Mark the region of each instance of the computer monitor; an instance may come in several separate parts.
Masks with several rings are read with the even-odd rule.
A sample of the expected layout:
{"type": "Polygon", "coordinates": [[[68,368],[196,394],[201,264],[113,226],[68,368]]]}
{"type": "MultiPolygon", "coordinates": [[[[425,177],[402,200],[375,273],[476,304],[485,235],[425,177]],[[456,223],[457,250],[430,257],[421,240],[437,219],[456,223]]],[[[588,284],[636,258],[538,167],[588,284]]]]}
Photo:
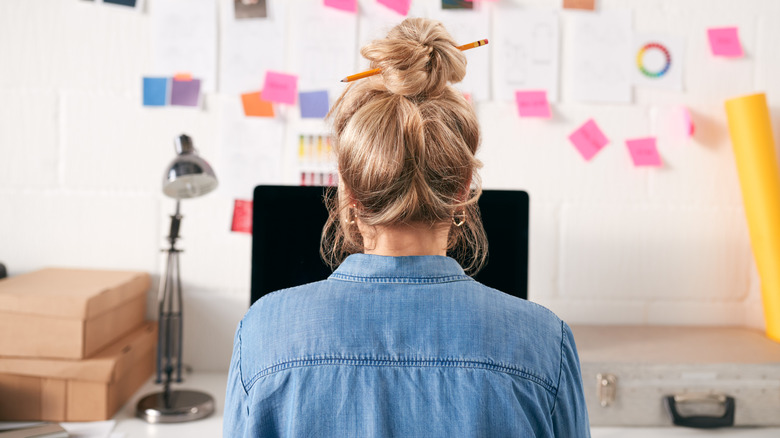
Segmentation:
{"type": "MultiPolygon", "coordinates": [[[[257,186],[254,191],[251,297],[251,304],[266,294],[278,290],[325,279],[330,275],[331,269],[324,263],[319,254],[320,235],[328,216],[323,200],[327,188],[308,186],[257,186]]],[[[477,281],[511,295],[527,299],[529,199],[525,191],[497,190],[484,190],[479,202],[481,214],[488,240],[488,260],[484,268],[474,276],[477,281]]]]}

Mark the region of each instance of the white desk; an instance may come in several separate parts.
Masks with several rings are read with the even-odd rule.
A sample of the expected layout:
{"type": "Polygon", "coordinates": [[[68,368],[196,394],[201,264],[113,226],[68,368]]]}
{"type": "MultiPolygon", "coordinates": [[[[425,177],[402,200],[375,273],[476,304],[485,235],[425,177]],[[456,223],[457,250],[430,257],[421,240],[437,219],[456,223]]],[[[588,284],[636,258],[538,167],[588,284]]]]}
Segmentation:
{"type": "MultiPolygon", "coordinates": [[[[216,405],[215,413],[211,417],[193,422],[176,424],[149,424],[135,417],[135,407],[138,400],[148,393],[159,391],[161,386],[148,381],[114,417],[117,421],[115,431],[125,433],[128,438],[153,437],[173,438],[177,437],[200,438],[214,438],[222,436],[222,421],[227,375],[223,373],[196,373],[188,378],[186,382],[180,385],[174,385],[175,388],[192,389],[206,392],[214,397],[216,405]]],[[[710,437],[715,436],[725,438],[780,438],[780,428],[757,428],[753,429],[743,428],[738,429],[702,430],[679,428],[613,428],[597,427],[592,429],[592,438],[658,438],[710,437]]]]}

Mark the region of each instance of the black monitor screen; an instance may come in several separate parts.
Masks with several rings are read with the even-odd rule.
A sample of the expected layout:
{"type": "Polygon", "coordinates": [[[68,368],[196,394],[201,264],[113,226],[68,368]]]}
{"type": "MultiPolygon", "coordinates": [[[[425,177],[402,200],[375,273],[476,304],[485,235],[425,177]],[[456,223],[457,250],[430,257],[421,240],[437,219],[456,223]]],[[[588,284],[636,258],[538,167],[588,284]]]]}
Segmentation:
{"type": "MultiPolygon", "coordinates": [[[[322,260],[319,254],[320,235],[328,216],[323,200],[327,188],[307,186],[257,186],[254,192],[251,299],[252,303],[267,293],[324,279],[330,275],[331,270],[322,260]]],[[[484,190],[479,202],[480,211],[488,240],[488,260],[486,265],[474,278],[484,284],[512,295],[525,299],[527,294],[529,200],[527,193],[522,191],[484,190]]]]}

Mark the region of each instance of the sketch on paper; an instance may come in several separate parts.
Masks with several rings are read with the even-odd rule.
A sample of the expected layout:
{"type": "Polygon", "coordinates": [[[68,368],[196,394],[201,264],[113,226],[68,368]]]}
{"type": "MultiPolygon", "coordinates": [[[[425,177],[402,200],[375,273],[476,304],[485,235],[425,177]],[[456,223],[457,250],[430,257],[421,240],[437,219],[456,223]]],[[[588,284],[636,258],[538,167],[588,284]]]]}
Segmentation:
{"type": "Polygon", "coordinates": [[[507,9],[496,15],[495,34],[493,85],[493,99],[504,101],[514,100],[515,91],[542,90],[546,91],[550,103],[558,100],[559,26],[557,14],[553,11],[533,11],[507,9]]]}

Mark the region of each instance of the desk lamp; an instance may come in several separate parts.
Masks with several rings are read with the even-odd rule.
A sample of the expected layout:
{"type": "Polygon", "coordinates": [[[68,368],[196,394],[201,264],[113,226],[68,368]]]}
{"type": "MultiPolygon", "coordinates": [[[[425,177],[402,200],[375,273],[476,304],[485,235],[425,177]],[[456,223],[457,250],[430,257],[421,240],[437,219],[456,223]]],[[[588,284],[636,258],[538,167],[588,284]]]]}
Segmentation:
{"type": "Polygon", "coordinates": [[[211,396],[203,392],[188,390],[171,390],[170,386],[171,382],[182,383],[181,372],[182,362],[182,292],[178,256],[181,250],[176,247],[182,217],[180,213],[180,200],[205,195],[216,188],[218,183],[215,175],[210,165],[198,155],[189,136],[181,134],[174,142],[177,156],[168,166],[163,179],[163,194],[176,200],[175,214],[171,216],[170,232],[168,237],[169,247],[164,250],[167,254],[167,263],[165,277],[161,279],[159,294],[159,334],[157,352],[156,383],[163,383],[163,391],[147,395],[138,402],[136,415],[150,423],[174,423],[190,421],[206,417],[214,412],[214,402],[211,396]]]}

